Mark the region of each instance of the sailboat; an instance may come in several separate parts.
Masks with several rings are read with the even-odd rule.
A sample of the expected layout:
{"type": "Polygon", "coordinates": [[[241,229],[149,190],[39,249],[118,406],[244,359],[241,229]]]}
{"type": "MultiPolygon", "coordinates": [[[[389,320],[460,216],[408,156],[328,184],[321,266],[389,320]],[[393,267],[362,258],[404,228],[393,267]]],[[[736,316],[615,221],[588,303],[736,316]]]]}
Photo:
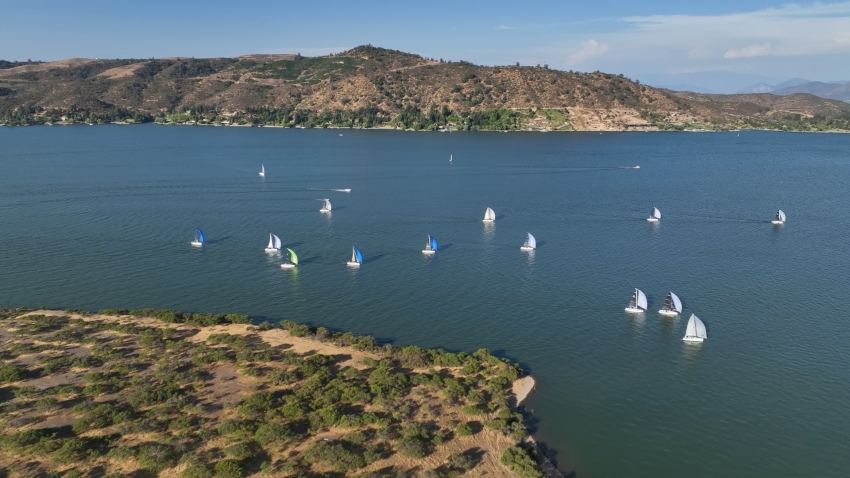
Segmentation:
{"type": "Polygon", "coordinates": [[[661,214],[660,210],[654,207],[652,211],[651,215],[647,220],[647,221],[652,222],[658,222],[661,218],[661,214]]]}
{"type": "Polygon", "coordinates": [[[429,235],[427,240],[426,247],[422,252],[424,254],[429,254],[427,255],[433,254],[438,250],[438,244],[435,238],[429,235]]]}
{"type": "Polygon", "coordinates": [[[264,252],[271,253],[279,252],[281,248],[281,241],[279,237],[275,235],[270,233],[269,243],[266,248],[264,252]]]}
{"type": "Polygon", "coordinates": [[[322,201],[324,201],[323,207],[320,210],[320,212],[331,212],[332,208],[331,204],[329,200],[329,199],[326,198],[322,201]]]}
{"type": "Polygon", "coordinates": [[[659,314],[664,315],[675,316],[682,312],[682,305],[680,300],[672,291],[667,294],[664,303],[662,307],[659,311],[659,314]]]}
{"type": "Polygon", "coordinates": [[[348,266],[353,267],[359,267],[363,260],[361,251],[357,247],[352,247],[352,255],[351,259],[347,264],[348,266]]]}
{"type": "Polygon", "coordinates": [[[525,242],[521,247],[520,249],[524,251],[534,251],[536,248],[536,241],[534,237],[534,236],[529,233],[527,233],[527,238],[525,242]]]}
{"type": "Polygon", "coordinates": [[[626,312],[633,313],[642,313],[647,310],[647,300],[645,294],[640,290],[636,288],[634,291],[633,295],[628,307],[624,309],[626,312]]]}
{"type": "Polygon", "coordinates": [[[494,222],[496,218],[495,212],[490,208],[488,207],[485,212],[485,213],[483,221],[486,222],[494,222]]]}
{"type": "Polygon", "coordinates": [[[203,231],[198,228],[196,228],[196,235],[194,240],[190,242],[191,245],[195,247],[201,247],[205,241],[205,237],[203,231]]]}
{"type": "Polygon", "coordinates": [[[259,172],[259,176],[264,177],[265,175],[264,165],[261,164],[261,171],[259,172]]]}
{"type": "Polygon", "coordinates": [[[683,337],[683,341],[688,342],[703,342],[707,337],[706,329],[704,323],[696,316],[692,314],[688,322],[685,336],[683,337]]]}
{"type": "Polygon", "coordinates": [[[782,210],[778,210],[775,215],[774,219],[771,224],[778,225],[783,225],[786,220],[786,216],[784,212],[782,210]]]}
{"type": "Polygon", "coordinates": [[[298,263],[298,258],[295,252],[291,248],[286,248],[289,253],[289,260],[281,264],[281,268],[286,269],[290,269],[296,267],[298,263]]]}
{"type": "Polygon", "coordinates": [[[450,162],[454,161],[453,160],[453,156],[454,155],[450,154],[450,162]]]}

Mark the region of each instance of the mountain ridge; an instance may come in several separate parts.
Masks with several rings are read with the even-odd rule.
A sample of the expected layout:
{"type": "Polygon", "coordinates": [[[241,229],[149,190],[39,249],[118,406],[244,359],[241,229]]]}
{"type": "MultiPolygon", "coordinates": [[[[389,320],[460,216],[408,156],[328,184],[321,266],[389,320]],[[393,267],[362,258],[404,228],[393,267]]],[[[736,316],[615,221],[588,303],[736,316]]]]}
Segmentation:
{"type": "Polygon", "coordinates": [[[0,123],[9,125],[66,122],[156,121],[167,123],[249,124],[300,127],[342,126],[347,127],[390,127],[410,129],[533,129],[611,131],[638,129],[691,129],[724,130],[750,127],[803,130],[850,130],[850,104],[796,93],[791,100],[776,96],[732,95],[728,98],[654,88],[618,75],[599,72],[584,73],[529,66],[479,66],[465,61],[447,62],[409,53],[364,45],[338,54],[316,57],[293,55],[244,55],[236,58],[76,59],[21,65],[0,69],[0,123]]]}

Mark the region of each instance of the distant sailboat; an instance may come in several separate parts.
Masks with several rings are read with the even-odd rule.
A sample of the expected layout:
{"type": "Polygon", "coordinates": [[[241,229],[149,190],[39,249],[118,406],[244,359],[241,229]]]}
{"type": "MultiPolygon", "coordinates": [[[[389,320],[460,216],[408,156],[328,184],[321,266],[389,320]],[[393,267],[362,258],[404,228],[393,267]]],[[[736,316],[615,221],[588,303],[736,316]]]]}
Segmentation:
{"type": "Polygon", "coordinates": [[[281,268],[286,269],[290,269],[296,267],[298,263],[298,258],[295,252],[292,249],[286,248],[289,253],[289,260],[281,264],[281,268]]]}
{"type": "Polygon", "coordinates": [[[353,267],[359,267],[363,260],[361,251],[357,247],[352,247],[352,255],[351,259],[347,264],[348,266],[353,267]]]}
{"type": "Polygon", "coordinates": [[[320,212],[331,212],[332,208],[331,204],[329,200],[330,199],[325,198],[323,206],[320,210],[320,212]]]}
{"type": "Polygon", "coordinates": [[[642,313],[647,310],[647,299],[644,293],[640,290],[636,288],[634,291],[633,295],[628,307],[624,309],[626,312],[635,313],[642,313]]]}
{"type": "Polygon", "coordinates": [[[259,172],[259,176],[264,177],[265,175],[264,165],[261,164],[261,171],[259,172]]]}
{"type": "Polygon", "coordinates": [[[660,310],[659,309],[659,314],[664,315],[675,316],[682,312],[682,305],[680,300],[672,291],[668,293],[665,299],[664,304],[660,310]]]}
{"type": "Polygon", "coordinates": [[[775,215],[774,219],[771,224],[778,225],[783,225],[786,220],[786,216],[784,212],[782,210],[778,210],[775,215]]]}
{"type": "Polygon", "coordinates": [[[527,233],[527,238],[525,242],[521,247],[520,249],[524,251],[532,251],[536,249],[536,241],[534,237],[534,236],[529,233],[527,233]]]}
{"type": "Polygon", "coordinates": [[[688,322],[685,336],[682,338],[686,342],[703,342],[707,337],[706,329],[704,323],[696,316],[692,314],[688,322]]]}
{"type": "Polygon", "coordinates": [[[269,243],[266,248],[264,252],[271,253],[279,252],[281,248],[281,241],[279,237],[275,235],[270,233],[269,243]]]}
{"type": "Polygon", "coordinates": [[[454,161],[453,160],[453,156],[454,155],[450,154],[450,162],[454,161]]]}
{"type": "Polygon", "coordinates": [[[429,235],[427,240],[426,247],[422,252],[424,254],[429,254],[427,255],[433,254],[437,251],[438,247],[437,242],[435,238],[429,235]]]}
{"type": "Polygon", "coordinates": [[[196,235],[194,240],[190,242],[191,245],[195,247],[201,247],[205,241],[205,237],[203,231],[198,228],[196,228],[196,235]]]}
{"type": "Polygon", "coordinates": [[[494,222],[496,218],[495,212],[490,208],[488,207],[485,212],[485,213],[483,221],[486,222],[494,222]]]}
{"type": "Polygon", "coordinates": [[[654,207],[652,211],[651,215],[647,220],[647,221],[652,222],[659,222],[661,218],[661,213],[659,209],[654,207]]]}

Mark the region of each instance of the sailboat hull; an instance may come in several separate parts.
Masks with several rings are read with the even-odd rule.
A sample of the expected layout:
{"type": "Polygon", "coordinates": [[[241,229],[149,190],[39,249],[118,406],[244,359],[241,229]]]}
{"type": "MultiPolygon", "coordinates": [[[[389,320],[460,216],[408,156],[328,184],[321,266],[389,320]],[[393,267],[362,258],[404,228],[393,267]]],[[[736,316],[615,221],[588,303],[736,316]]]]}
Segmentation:
{"type": "Polygon", "coordinates": [[[261,177],[264,177],[265,175],[265,173],[261,173],[263,172],[259,173],[260,178],[261,177]]]}
{"type": "Polygon", "coordinates": [[[647,218],[647,221],[650,222],[655,223],[659,222],[659,219],[650,217],[651,218],[647,218]]]}
{"type": "Polygon", "coordinates": [[[674,310],[665,310],[663,309],[658,312],[660,315],[669,316],[676,316],[680,314],[674,310]]]}
{"type": "Polygon", "coordinates": [[[295,265],[291,263],[282,263],[280,267],[283,269],[291,269],[295,268],[295,265]]]}
{"type": "Polygon", "coordinates": [[[700,337],[695,337],[687,336],[682,339],[684,342],[691,343],[702,343],[705,339],[700,337]]]}
{"type": "Polygon", "coordinates": [[[330,213],[332,211],[330,210],[325,208],[321,208],[323,209],[320,209],[320,212],[326,213],[330,213]]]}
{"type": "Polygon", "coordinates": [[[360,267],[360,263],[355,261],[349,261],[348,263],[347,261],[347,266],[352,267],[360,267]]]}
{"type": "Polygon", "coordinates": [[[484,219],[483,222],[488,223],[492,223],[495,221],[491,219],[484,219]]]}
{"type": "Polygon", "coordinates": [[[280,250],[275,248],[266,248],[265,251],[267,253],[275,253],[280,252],[280,250]]]}
{"type": "Polygon", "coordinates": [[[191,241],[190,244],[191,246],[196,247],[200,247],[204,244],[202,242],[198,241],[191,241]]]}
{"type": "Polygon", "coordinates": [[[628,307],[624,309],[624,310],[629,313],[643,313],[644,311],[643,309],[634,307],[628,307]]]}
{"type": "Polygon", "coordinates": [[[771,222],[773,223],[771,224],[776,225],[783,225],[784,223],[784,221],[779,221],[775,220],[771,222]]]}
{"type": "Polygon", "coordinates": [[[436,254],[434,250],[424,249],[426,250],[422,250],[422,253],[428,255],[436,254]]]}
{"type": "Polygon", "coordinates": [[[525,246],[521,246],[520,248],[522,251],[526,251],[528,252],[533,251],[536,249],[534,248],[525,246]]]}

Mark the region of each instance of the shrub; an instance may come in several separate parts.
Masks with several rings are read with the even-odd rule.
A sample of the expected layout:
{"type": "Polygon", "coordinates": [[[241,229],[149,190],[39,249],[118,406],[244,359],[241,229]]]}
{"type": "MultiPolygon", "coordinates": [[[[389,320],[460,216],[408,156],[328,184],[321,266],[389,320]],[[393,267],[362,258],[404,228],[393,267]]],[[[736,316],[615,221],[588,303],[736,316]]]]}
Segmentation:
{"type": "Polygon", "coordinates": [[[214,467],[215,471],[215,477],[220,478],[240,478],[243,476],[243,472],[241,464],[237,460],[229,459],[218,461],[214,467]]]}
{"type": "Polygon", "coordinates": [[[543,478],[544,476],[536,461],[531,455],[532,452],[521,447],[509,447],[503,454],[500,459],[501,463],[507,466],[516,474],[523,478],[543,478]]]}
{"type": "Polygon", "coordinates": [[[304,454],[305,458],[308,462],[320,462],[325,464],[340,472],[345,472],[361,468],[366,465],[366,459],[360,454],[346,446],[343,442],[331,442],[319,441],[310,446],[304,454]]]}
{"type": "Polygon", "coordinates": [[[267,423],[260,426],[257,430],[254,436],[256,441],[263,447],[266,447],[270,445],[279,445],[294,437],[293,433],[287,426],[277,423],[267,423]]]}
{"type": "Polygon", "coordinates": [[[477,407],[473,406],[465,406],[461,409],[463,413],[469,415],[482,415],[483,411],[477,407]]]}
{"type": "Polygon", "coordinates": [[[407,456],[407,457],[419,459],[427,456],[429,451],[427,442],[419,437],[403,437],[397,441],[396,446],[397,451],[403,455],[407,456]]]}
{"type": "Polygon", "coordinates": [[[174,450],[171,446],[163,444],[152,444],[143,447],[139,453],[138,462],[140,467],[155,472],[160,471],[172,465],[175,460],[174,450]]]}
{"type": "Polygon", "coordinates": [[[15,382],[23,379],[27,376],[28,370],[24,367],[17,366],[13,364],[7,364],[0,367],[0,383],[11,382],[15,382]]]}
{"type": "Polygon", "coordinates": [[[238,460],[243,460],[253,456],[254,452],[249,444],[242,442],[224,448],[223,452],[229,457],[238,460]]]}
{"type": "Polygon", "coordinates": [[[20,398],[28,398],[34,395],[38,390],[33,386],[23,386],[14,390],[14,396],[20,398]]]}
{"type": "Polygon", "coordinates": [[[87,447],[85,441],[76,438],[72,438],[65,441],[61,447],[54,453],[53,458],[54,461],[60,463],[69,463],[78,461],[84,458],[87,451],[87,447]]]}
{"type": "Polygon", "coordinates": [[[472,428],[466,423],[459,423],[455,429],[455,433],[459,436],[470,436],[474,434],[472,428]]]}
{"type": "Polygon", "coordinates": [[[208,467],[201,465],[194,465],[188,467],[181,472],[180,478],[212,478],[213,474],[208,467]]]}

